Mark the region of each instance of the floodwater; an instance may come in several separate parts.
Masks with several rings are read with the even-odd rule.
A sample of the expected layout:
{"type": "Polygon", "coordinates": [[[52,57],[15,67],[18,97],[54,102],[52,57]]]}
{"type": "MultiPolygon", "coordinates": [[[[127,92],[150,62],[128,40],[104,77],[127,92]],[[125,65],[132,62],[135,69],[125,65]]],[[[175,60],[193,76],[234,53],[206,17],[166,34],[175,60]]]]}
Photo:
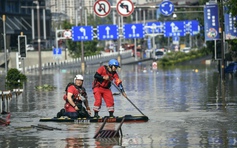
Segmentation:
{"type": "MultiPolygon", "coordinates": [[[[62,108],[64,103],[62,97],[64,93],[64,89],[68,82],[72,81],[74,76],[80,72],[76,69],[68,69],[46,70],[42,72],[42,78],[39,78],[38,74],[33,72],[27,74],[28,80],[24,87],[24,91],[19,97],[13,96],[9,104],[9,109],[11,116],[11,124],[8,126],[0,126],[0,147],[5,148],[46,147],[55,148],[84,147],[88,148],[101,147],[130,147],[153,148],[195,148],[199,147],[203,148],[216,147],[214,148],[233,147],[237,147],[237,92],[235,89],[237,85],[237,77],[231,78],[227,76],[225,83],[221,83],[215,63],[211,65],[197,64],[191,64],[176,66],[173,68],[152,70],[150,62],[131,65],[125,65],[118,71],[129,99],[150,119],[148,122],[140,123],[124,123],[122,126],[123,137],[111,139],[92,139],[102,123],[68,123],[46,122],[39,122],[39,118],[50,117],[54,117],[58,111],[62,108]],[[33,88],[40,84],[50,84],[57,88],[53,91],[38,91],[33,88]],[[62,130],[41,130],[31,127],[42,124],[59,128],[62,130]]],[[[119,95],[115,95],[115,116],[130,115],[142,115],[127,99],[119,95]]],[[[89,102],[91,109],[93,106],[93,96],[91,86],[95,69],[91,68],[84,76],[84,86],[87,90],[89,98],[89,102]]],[[[108,123],[104,128],[113,129],[117,129],[119,123],[108,123]]],[[[104,103],[100,112],[100,116],[109,115],[104,103]]],[[[115,94],[118,92],[115,88],[111,88],[115,94]]]]}

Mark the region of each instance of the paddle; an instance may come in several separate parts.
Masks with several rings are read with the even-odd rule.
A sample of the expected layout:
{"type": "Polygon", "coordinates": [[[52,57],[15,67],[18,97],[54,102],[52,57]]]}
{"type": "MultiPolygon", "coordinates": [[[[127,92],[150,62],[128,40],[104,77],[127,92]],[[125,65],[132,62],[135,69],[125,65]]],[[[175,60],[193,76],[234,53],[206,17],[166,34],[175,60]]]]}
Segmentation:
{"type": "MultiPolygon", "coordinates": [[[[137,106],[127,97],[125,97],[139,112],[144,116],[146,115],[142,113],[141,110],[139,110],[137,106]]],[[[115,83],[111,81],[112,85],[117,89],[118,89],[119,92],[122,93],[121,91],[116,84],[113,84],[115,83]]]]}

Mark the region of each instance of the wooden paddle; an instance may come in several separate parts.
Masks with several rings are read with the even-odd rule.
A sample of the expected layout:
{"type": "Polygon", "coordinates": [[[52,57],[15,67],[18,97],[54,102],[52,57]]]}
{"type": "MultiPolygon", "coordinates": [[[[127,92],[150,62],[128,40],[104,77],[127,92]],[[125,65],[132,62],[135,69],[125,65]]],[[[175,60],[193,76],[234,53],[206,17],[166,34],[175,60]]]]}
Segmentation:
{"type": "MultiPolygon", "coordinates": [[[[124,97],[139,111],[144,117],[146,115],[144,114],[143,114],[141,110],[139,110],[137,106],[127,97],[124,97]]],[[[112,85],[117,89],[118,89],[119,92],[122,93],[121,91],[116,84],[113,84],[115,83],[111,81],[112,85]]]]}

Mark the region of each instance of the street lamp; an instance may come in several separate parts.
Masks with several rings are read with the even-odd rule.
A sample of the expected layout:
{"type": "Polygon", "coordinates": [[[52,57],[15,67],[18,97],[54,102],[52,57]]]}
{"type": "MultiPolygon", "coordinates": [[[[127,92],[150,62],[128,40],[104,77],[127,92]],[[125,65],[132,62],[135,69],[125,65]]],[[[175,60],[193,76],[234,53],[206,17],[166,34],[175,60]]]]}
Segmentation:
{"type": "MultiPolygon", "coordinates": [[[[41,41],[40,36],[41,38],[40,31],[40,14],[39,10],[40,8],[44,8],[45,10],[45,6],[41,7],[40,5],[39,7],[39,0],[33,1],[33,3],[36,4],[36,7],[34,6],[21,6],[21,8],[32,8],[32,12],[33,12],[33,8],[36,8],[37,10],[37,22],[38,34],[38,38],[37,43],[38,41],[38,46],[39,62],[39,67],[40,77],[42,74],[42,68],[41,53],[41,49],[40,45],[41,41]]],[[[34,20],[33,20],[34,18],[32,14],[32,39],[34,39],[34,22],[33,24],[34,20]]],[[[44,24],[44,28],[45,30],[45,26],[44,24]]],[[[45,20],[44,23],[45,25],[45,20]]]]}
{"type": "MultiPolygon", "coordinates": [[[[84,53],[84,45],[82,40],[81,43],[81,70],[83,74],[85,72],[85,68],[84,53]]],[[[82,6],[78,7],[80,8],[78,9],[76,9],[76,27],[78,24],[78,15],[77,17],[78,13],[78,11],[79,9],[80,11],[80,21],[82,25],[82,13],[83,11],[82,6]]],[[[80,6],[81,5],[82,5],[82,2],[80,2],[80,6]]]]}
{"type": "Polygon", "coordinates": [[[42,72],[42,65],[41,58],[41,54],[40,41],[41,43],[40,34],[40,22],[39,9],[40,9],[39,4],[39,0],[35,1],[32,2],[34,3],[38,6],[36,6],[37,12],[37,21],[38,35],[38,41],[37,39],[38,43],[38,47],[39,59],[39,71],[41,76],[42,72]]]}
{"type": "Polygon", "coordinates": [[[174,20],[175,19],[177,18],[177,14],[175,13],[174,12],[172,16],[174,20]]]}
{"type": "Polygon", "coordinates": [[[8,70],[7,61],[7,56],[6,41],[6,31],[5,27],[6,23],[6,16],[4,15],[2,15],[3,25],[2,23],[3,27],[3,38],[4,42],[3,40],[4,46],[4,51],[5,65],[5,72],[7,75],[8,70]]]}
{"type": "MultiPolygon", "coordinates": [[[[85,67],[84,54],[84,45],[82,40],[81,43],[81,69],[83,74],[85,71],[85,67]]],[[[82,22],[82,8],[80,7],[81,8],[80,11],[81,15],[80,13],[81,16],[80,17],[81,24],[82,22]]]]}

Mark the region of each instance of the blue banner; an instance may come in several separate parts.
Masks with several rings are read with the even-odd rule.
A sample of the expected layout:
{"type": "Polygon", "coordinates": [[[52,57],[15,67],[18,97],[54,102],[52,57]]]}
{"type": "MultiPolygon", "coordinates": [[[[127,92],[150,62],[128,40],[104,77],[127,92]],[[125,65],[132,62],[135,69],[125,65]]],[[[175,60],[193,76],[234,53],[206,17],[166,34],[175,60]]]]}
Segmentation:
{"type": "Polygon", "coordinates": [[[226,40],[235,39],[237,39],[237,27],[235,25],[237,22],[237,16],[232,16],[231,12],[230,14],[228,14],[226,13],[227,9],[226,7],[225,10],[224,18],[225,24],[225,30],[226,38],[225,36],[226,40]]]}
{"type": "Polygon", "coordinates": [[[207,4],[206,6],[205,4],[204,11],[204,25],[205,41],[207,41],[218,40],[219,38],[219,23],[218,19],[219,21],[218,14],[218,5],[216,4],[207,4]]]}

